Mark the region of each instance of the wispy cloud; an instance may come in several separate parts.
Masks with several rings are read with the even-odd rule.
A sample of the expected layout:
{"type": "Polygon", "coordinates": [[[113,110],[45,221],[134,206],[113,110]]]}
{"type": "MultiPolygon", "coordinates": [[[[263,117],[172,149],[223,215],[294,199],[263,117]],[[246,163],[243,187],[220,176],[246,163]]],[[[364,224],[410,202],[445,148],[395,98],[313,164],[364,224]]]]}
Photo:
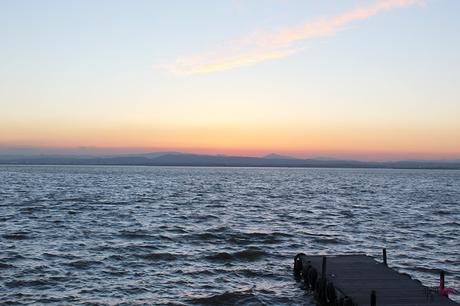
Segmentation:
{"type": "Polygon", "coordinates": [[[424,0],[379,0],[367,5],[357,7],[332,16],[324,16],[309,20],[301,24],[284,28],[277,31],[269,32],[257,32],[223,44],[221,47],[198,54],[177,58],[173,63],[163,66],[167,70],[176,74],[186,75],[191,74],[207,73],[255,64],[267,60],[284,57],[291,55],[305,49],[303,43],[312,38],[332,35],[342,29],[351,22],[366,19],[375,15],[381,12],[397,8],[409,6],[419,3],[424,0]]]}

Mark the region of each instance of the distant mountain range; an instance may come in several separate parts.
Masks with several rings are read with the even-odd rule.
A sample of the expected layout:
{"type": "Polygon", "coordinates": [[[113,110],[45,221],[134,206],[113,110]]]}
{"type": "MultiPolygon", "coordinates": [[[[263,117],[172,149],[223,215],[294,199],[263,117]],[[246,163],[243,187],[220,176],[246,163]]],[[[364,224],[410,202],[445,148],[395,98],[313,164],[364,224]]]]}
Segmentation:
{"type": "Polygon", "coordinates": [[[0,155],[0,164],[25,164],[48,165],[60,164],[61,165],[134,165],[157,166],[201,166],[224,167],[311,167],[344,168],[373,168],[426,169],[460,169],[460,160],[453,160],[439,161],[433,160],[421,161],[415,160],[380,162],[374,162],[347,160],[343,160],[324,158],[303,159],[277,154],[272,154],[262,157],[234,156],[220,155],[207,155],[176,152],[154,152],[142,154],[130,154],[107,156],[55,155],[19,156],[9,155],[0,155]]]}

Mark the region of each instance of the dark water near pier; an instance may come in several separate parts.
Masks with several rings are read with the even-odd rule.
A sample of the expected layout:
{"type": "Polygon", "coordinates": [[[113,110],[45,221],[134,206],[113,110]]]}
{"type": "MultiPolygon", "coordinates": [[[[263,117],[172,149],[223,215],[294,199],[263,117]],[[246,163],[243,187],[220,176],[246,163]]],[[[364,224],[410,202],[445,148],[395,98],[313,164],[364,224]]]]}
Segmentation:
{"type": "Polygon", "coordinates": [[[69,166],[0,166],[0,303],[108,304],[235,305],[311,305],[310,300],[292,278],[292,259],[297,252],[328,254],[363,252],[379,258],[381,247],[388,247],[389,265],[418,279],[430,287],[437,284],[437,268],[445,268],[449,287],[459,287],[460,281],[460,171],[356,169],[270,169],[236,168],[73,167],[69,166]]]}

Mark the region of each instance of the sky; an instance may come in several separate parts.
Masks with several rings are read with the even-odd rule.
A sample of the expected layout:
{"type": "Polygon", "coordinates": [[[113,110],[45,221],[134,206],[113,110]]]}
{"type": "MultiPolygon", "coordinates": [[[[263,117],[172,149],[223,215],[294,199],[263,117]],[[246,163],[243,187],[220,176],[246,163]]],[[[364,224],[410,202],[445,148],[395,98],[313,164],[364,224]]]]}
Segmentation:
{"type": "Polygon", "coordinates": [[[210,1],[156,0],[144,1],[92,0],[70,1],[0,0],[0,154],[20,152],[103,153],[166,151],[259,156],[273,152],[300,157],[328,157],[369,160],[426,159],[460,159],[460,17],[460,0],[244,0],[210,1]]]}

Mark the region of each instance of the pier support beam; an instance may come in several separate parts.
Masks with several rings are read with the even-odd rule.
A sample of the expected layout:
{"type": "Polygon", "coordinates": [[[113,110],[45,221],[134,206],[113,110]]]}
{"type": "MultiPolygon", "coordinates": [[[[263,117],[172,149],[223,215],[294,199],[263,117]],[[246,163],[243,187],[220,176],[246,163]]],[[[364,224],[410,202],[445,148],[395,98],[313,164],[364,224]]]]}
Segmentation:
{"type": "Polygon", "coordinates": [[[444,289],[445,287],[445,273],[442,269],[440,272],[440,283],[439,287],[440,289],[444,289]]]}
{"type": "Polygon", "coordinates": [[[370,305],[372,306],[376,306],[376,293],[374,290],[371,292],[370,299],[370,305]]]}
{"type": "Polygon", "coordinates": [[[323,256],[322,259],[322,276],[321,274],[322,278],[324,278],[325,280],[326,276],[326,256],[323,256]]]}

